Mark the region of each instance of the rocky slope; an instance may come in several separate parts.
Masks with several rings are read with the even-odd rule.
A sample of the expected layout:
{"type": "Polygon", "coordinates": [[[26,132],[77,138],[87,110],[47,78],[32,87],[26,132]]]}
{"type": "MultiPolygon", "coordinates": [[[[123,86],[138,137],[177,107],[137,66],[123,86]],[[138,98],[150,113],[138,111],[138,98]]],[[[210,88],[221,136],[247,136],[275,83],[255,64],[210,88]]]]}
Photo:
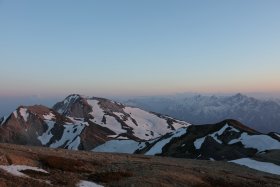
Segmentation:
{"type": "Polygon", "coordinates": [[[0,186],[4,187],[9,186],[38,186],[36,187],[59,186],[79,187],[86,186],[162,186],[210,187],[214,186],[219,187],[229,186],[234,187],[246,186],[263,187],[273,187],[280,186],[280,176],[257,171],[231,163],[196,160],[167,158],[138,155],[96,153],[80,151],[73,151],[62,149],[56,149],[6,144],[0,144],[0,186]]]}

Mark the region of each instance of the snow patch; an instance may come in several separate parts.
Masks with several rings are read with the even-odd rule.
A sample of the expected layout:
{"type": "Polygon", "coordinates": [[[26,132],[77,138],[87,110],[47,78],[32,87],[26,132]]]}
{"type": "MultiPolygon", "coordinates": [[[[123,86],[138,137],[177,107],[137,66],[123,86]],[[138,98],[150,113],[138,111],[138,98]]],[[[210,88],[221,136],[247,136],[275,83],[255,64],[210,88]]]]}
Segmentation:
{"type": "MultiPolygon", "coordinates": [[[[173,130],[169,128],[169,124],[168,124],[166,119],[158,117],[157,115],[147,112],[138,108],[127,107],[123,108],[124,112],[130,115],[129,126],[133,127],[133,131],[135,136],[141,138],[139,139],[147,140],[161,136],[168,133],[173,132],[173,130]],[[136,122],[138,126],[137,126],[133,123],[132,119],[134,119],[136,122]]],[[[181,125],[181,127],[183,126],[185,125],[181,125]]]]}
{"type": "Polygon", "coordinates": [[[107,128],[111,130],[117,134],[117,135],[122,133],[126,133],[127,131],[123,129],[122,130],[122,126],[115,118],[115,117],[108,115],[106,115],[104,111],[99,105],[99,101],[97,100],[87,100],[87,101],[92,107],[92,112],[90,113],[94,118],[95,119],[91,119],[91,121],[103,127],[107,128]],[[105,119],[106,122],[104,123],[103,119],[105,119]]]}
{"type": "Polygon", "coordinates": [[[28,113],[26,108],[20,108],[19,110],[20,114],[23,118],[26,123],[29,116],[29,113],[28,113]]]}
{"type": "Polygon", "coordinates": [[[175,132],[174,132],[172,136],[166,139],[161,140],[156,143],[149,151],[144,154],[146,155],[153,155],[162,153],[162,148],[172,140],[173,138],[180,137],[186,133],[187,133],[187,128],[183,128],[179,129],[175,132]]]}
{"type": "Polygon", "coordinates": [[[106,124],[101,124],[101,126],[108,128],[113,131],[117,134],[126,133],[127,131],[123,129],[122,130],[122,125],[112,116],[107,115],[105,116],[106,122],[106,124]]]}
{"type": "Polygon", "coordinates": [[[81,139],[80,138],[78,135],[74,140],[75,141],[73,141],[68,145],[68,149],[75,150],[77,150],[80,144],[81,139]]]}
{"type": "Polygon", "coordinates": [[[49,114],[45,115],[43,115],[43,118],[46,120],[51,120],[55,119],[55,115],[51,112],[49,114]]]}
{"type": "Polygon", "coordinates": [[[80,137],[78,137],[81,133],[84,128],[85,128],[86,124],[85,123],[81,123],[79,124],[70,124],[64,125],[63,124],[64,128],[63,134],[60,140],[58,140],[50,145],[51,148],[57,148],[62,146],[63,144],[65,148],[68,147],[68,149],[78,150],[78,146],[80,145],[80,137]]]}
{"type": "Polygon", "coordinates": [[[111,140],[93,149],[92,151],[99,152],[107,152],[124,153],[130,153],[130,154],[134,153],[137,149],[141,149],[145,147],[145,143],[143,142],[137,142],[133,140],[111,140]]]}
{"type": "Polygon", "coordinates": [[[8,165],[10,166],[4,165],[0,165],[0,168],[13,175],[21,177],[29,177],[20,171],[29,170],[31,170],[40,172],[44,173],[48,173],[48,172],[44,170],[37,167],[33,167],[24,165],[8,165]]]}
{"type": "Polygon", "coordinates": [[[262,162],[258,161],[248,158],[241,158],[243,159],[239,159],[230,161],[229,162],[235,163],[241,165],[243,165],[253,169],[261,171],[278,175],[280,175],[280,166],[272,163],[266,162],[262,162]]]}
{"type": "Polygon", "coordinates": [[[80,182],[76,184],[76,187],[103,187],[103,186],[90,181],[80,180],[80,182]]]}
{"type": "Polygon", "coordinates": [[[60,108],[59,108],[57,112],[60,114],[63,114],[68,108],[71,102],[75,103],[74,102],[81,96],[77,95],[70,95],[72,96],[68,96],[63,102],[63,106],[60,108]]]}
{"type": "Polygon", "coordinates": [[[194,140],[194,145],[196,149],[200,149],[205,140],[206,137],[202,137],[204,138],[200,138],[195,141],[194,140]]]}
{"type": "Polygon", "coordinates": [[[13,114],[15,117],[15,118],[19,118],[18,117],[17,111],[14,111],[13,114]]]}
{"type": "Polygon", "coordinates": [[[48,126],[48,127],[47,131],[42,134],[42,135],[37,137],[38,140],[41,140],[39,141],[43,144],[41,145],[46,145],[50,140],[53,136],[51,132],[51,131],[55,124],[55,122],[46,120],[47,121],[45,121],[48,126]]]}
{"type": "Polygon", "coordinates": [[[227,131],[240,132],[239,130],[233,127],[228,125],[227,123],[226,125],[222,127],[219,131],[215,132],[204,137],[198,139],[194,141],[194,145],[196,149],[200,149],[205,140],[206,137],[208,136],[212,137],[215,141],[221,144],[222,144],[222,141],[218,139],[218,136],[220,136],[224,133],[226,129],[230,129],[227,131]]]}
{"type": "Polygon", "coordinates": [[[2,121],[0,125],[1,126],[6,122],[8,118],[5,116],[4,116],[2,121]]]}
{"type": "Polygon", "coordinates": [[[267,135],[247,135],[249,134],[245,132],[241,134],[241,135],[238,139],[234,139],[229,142],[228,144],[233,144],[239,142],[241,142],[244,146],[246,148],[252,148],[256,149],[260,152],[267,150],[276,149],[280,149],[280,142],[275,139],[274,139],[267,135]]]}
{"type": "Polygon", "coordinates": [[[88,104],[92,106],[92,112],[90,114],[95,118],[92,121],[95,123],[99,124],[103,123],[102,121],[103,117],[105,114],[103,110],[99,105],[99,101],[97,100],[87,100],[88,104]]]}

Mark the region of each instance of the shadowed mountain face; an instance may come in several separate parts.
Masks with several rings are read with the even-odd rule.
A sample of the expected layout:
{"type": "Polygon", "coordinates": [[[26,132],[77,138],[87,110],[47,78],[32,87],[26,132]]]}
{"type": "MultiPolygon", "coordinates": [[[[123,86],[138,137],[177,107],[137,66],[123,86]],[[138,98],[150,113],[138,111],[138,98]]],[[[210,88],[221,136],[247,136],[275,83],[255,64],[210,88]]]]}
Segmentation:
{"type": "Polygon", "coordinates": [[[162,97],[152,98],[143,98],[131,99],[124,102],[127,104],[133,106],[142,108],[149,111],[153,111],[168,115],[181,120],[186,120],[193,124],[198,124],[215,123],[227,119],[235,119],[244,123],[252,128],[264,133],[273,132],[280,132],[280,107],[279,102],[270,100],[268,101],[260,100],[240,94],[237,94],[233,96],[203,96],[199,95],[180,98],[166,98],[162,97]]]}

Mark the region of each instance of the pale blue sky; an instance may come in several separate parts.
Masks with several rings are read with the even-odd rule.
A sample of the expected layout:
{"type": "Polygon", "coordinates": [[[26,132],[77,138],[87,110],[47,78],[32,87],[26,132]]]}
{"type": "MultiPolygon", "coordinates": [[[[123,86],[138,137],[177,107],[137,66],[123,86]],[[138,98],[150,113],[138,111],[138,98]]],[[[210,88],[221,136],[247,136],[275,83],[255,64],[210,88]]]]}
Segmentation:
{"type": "Polygon", "coordinates": [[[54,0],[43,1],[33,0],[0,0],[0,96],[12,95],[16,96],[29,95],[52,96],[79,93],[87,95],[145,95],[166,94],[182,92],[280,92],[280,0],[234,0],[230,1],[220,0],[131,0],[90,0],[86,1],[54,0]]]}

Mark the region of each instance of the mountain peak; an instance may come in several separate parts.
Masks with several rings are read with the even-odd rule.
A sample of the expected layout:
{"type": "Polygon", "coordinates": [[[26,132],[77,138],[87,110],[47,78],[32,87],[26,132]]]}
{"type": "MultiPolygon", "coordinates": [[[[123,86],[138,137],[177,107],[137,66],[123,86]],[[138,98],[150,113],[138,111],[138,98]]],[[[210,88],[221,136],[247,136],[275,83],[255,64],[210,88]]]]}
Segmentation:
{"type": "Polygon", "coordinates": [[[91,107],[89,105],[86,100],[86,97],[84,97],[78,94],[72,94],[68,96],[63,100],[64,101],[59,102],[53,106],[53,109],[59,113],[59,114],[68,115],[75,117],[82,118],[86,117],[89,112],[91,111],[91,107]]]}
{"type": "Polygon", "coordinates": [[[232,119],[227,119],[223,121],[220,123],[231,125],[229,126],[235,127],[246,132],[257,134],[261,134],[259,132],[253,129],[248,127],[249,126],[246,126],[240,122],[236,120],[232,119]]]}

